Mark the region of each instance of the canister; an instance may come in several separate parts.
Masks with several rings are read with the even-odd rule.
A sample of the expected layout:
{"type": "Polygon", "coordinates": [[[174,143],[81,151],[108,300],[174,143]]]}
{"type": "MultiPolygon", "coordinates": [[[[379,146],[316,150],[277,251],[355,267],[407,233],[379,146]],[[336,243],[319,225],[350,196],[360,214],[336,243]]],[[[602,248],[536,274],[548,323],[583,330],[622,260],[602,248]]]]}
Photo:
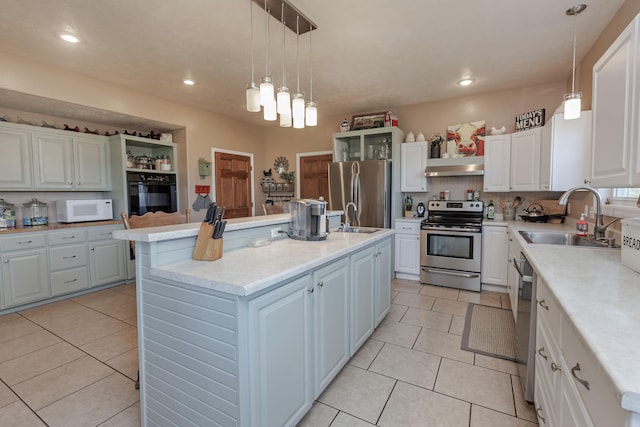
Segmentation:
{"type": "Polygon", "coordinates": [[[15,205],[9,203],[4,201],[4,199],[0,199],[0,228],[11,228],[15,227],[15,216],[16,218],[15,209],[15,205]]]}
{"type": "Polygon", "coordinates": [[[34,197],[32,200],[23,204],[23,224],[27,226],[48,225],[48,211],[47,204],[39,201],[34,197]]]}

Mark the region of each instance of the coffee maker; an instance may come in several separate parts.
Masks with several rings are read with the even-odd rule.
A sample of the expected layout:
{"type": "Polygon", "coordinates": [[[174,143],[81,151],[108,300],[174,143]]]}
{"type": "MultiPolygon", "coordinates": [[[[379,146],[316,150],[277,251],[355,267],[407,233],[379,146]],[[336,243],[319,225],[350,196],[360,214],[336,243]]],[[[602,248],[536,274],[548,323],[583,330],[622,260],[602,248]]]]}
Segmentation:
{"type": "Polygon", "coordinates": [[[326,210],[327,202],[320,198],[320,200],[310,199],[299,199],[290,201],[289,205],[292,218],[292,231],[291,238],[298,240],[309,240],[314,241],[325,240],[327,236],[326,225],[326,210]]]}

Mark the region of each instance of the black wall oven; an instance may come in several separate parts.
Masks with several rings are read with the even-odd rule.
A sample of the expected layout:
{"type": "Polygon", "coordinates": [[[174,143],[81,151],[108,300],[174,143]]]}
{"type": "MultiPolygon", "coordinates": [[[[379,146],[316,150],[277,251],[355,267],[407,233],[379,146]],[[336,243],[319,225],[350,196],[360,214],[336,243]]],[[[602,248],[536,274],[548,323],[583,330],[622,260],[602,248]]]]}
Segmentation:
{"type": "Polygon", "coordinates": [[[127,182],[129,206],[129,215],[142,215],[148,212],[153,212],[160,211],[170,213],[177,211],[177,199],[176,176],[173,174],[157,174],[149,173],[127,172],[127,182]]]}

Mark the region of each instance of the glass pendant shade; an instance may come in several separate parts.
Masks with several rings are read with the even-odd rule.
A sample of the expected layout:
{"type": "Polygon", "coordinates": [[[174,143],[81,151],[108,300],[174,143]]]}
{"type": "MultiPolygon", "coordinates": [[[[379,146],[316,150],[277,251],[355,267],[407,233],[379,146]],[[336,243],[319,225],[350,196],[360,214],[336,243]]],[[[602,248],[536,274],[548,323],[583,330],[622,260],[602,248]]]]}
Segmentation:
{"type": "Polygon", "coordinates": [[[262,80],[260,84],[260,105],[265,106],[270,101],[275,101],[274,87],[270,76],[265,76],[262,80]]]}
{"type": "Polygon", "coordinates": [[[264,120],[269,121],[275,121],[277,118],[277,110],[276,103],[275,99],[270,99],[272,100],[268,101],[264,107],[264,120]]]}
{"type": "Polygon", "coordinates": [[[246,90],[246,107],[248,112],[260,112],[260,93],[259,89],[254,82],[249,84],[246,90]]]}
{"type": "Polygon", "coordinates": [[[316,126],[317,124],[317,105],[314,101],[310,101],[306,104],[305,117],[305,122],[306,126],[316,126]]]}
{"type": "Polygon", "coordinates": [[[304,114],[305,106],[304,95],[301,93],[294,93],[292,97],[293,98],[292,103],[292,115],[295,122],[296,118],[304,120],[304,114]]]}
{"type": "Polygon", "coordinates": [[[576,119],[580,117],[581,109],[581,93],[571,93],[565,94],[564,107],[564,119],[567,120],[576,119]]]}
{"type": "Polygon", "coordinates": [[[277,114],[286,114],[291,115],[291,99],[289,89],[285,87],[278,88],[277,97],[277,114]]]}
{"type": "Polygon", "coordinates": [[[291,113],[287,113],[289,114],[280,114],[280,126],[283,127],[291,127],[292,125],[292,120],[291,113]]]}

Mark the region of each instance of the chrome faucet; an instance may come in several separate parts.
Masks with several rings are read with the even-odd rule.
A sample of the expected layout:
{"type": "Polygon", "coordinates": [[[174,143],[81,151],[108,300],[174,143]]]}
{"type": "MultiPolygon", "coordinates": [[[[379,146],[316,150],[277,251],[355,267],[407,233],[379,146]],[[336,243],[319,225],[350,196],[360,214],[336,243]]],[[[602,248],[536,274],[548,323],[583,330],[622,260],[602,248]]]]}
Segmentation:
{"type": "Polygon", "coordinates": [[[352,225],[356,225],[357,215],[357,207],[355,203],[353,202],[348,202],[345,207],[345,211],[344,215],[345,215],[344,229],[348,230],[352,225]],[[353,208],[353,217],[351,221],[349,218],[349,207],[352,206],[353,208]]]}
{"type": "Polygon", "coordinates": [[[587,186],[578,186],[568,190],[562,194],[558,202],[561,205],[566,205],[571,194],[578,190],[583,190],[590,191],[595,197],[597,206],[596,209],[596,224],[594,230],[594,238],[597,240],[605,238],[605,232],[608,227],[620,218],[615,218],[607,224],[603,226],[602,200],[600,195],[595,188],[587,186]]]}

